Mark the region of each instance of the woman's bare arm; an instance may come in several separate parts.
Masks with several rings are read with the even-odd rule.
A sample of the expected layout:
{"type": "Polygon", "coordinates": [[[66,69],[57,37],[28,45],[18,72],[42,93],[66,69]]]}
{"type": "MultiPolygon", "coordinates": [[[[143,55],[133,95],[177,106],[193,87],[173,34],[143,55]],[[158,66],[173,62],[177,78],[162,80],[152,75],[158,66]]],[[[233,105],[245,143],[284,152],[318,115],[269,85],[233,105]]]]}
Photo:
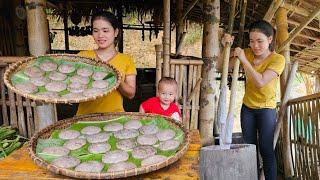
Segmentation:
{"type": "Polygon", "coordinates": [[[126,77],[125,75],[125,80],[122,82],[120,84],[119,88],[118,88],[121,94],[126,97],[130,99],[131,99],[135,96],[136,88],[136,75],[127,75],[126,77]]]}

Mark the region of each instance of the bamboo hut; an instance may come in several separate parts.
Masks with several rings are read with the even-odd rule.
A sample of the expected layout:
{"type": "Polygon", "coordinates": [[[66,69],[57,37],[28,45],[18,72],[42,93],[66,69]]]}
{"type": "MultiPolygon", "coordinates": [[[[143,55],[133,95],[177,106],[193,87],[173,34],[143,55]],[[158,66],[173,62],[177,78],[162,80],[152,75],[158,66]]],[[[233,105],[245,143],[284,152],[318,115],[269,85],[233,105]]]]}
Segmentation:
{"type": "MultiPolygon", "coordinates": [[[[220,54],[219,41],[221,29],[230,29],[233,24],[233,35],[241,34],[240,25],[240,16],[242,0],[237,1],[234,18],[234,22],[228,25],[229,13],[232,1],[228,0],[212,1],[186,0],[178,0],[174,1],[166,0],[133,1],[129,0],[114,1],[92,0],[79,1],[57,0],[14,0],[10,1],[0,1],[1,12],[0,17],[0,74],[2,79],[5,68],[10,64],[26,56],[43,54],[50,52],[50,48],[48,26],[44,12],[64,18],[65,49],[59,53],[75,53],[69,49],[69,39],[70,33],[67,19],[70,18],[75,25],[82,17],[88,19],[93,11],[100,9],[108,9],[114,12],[122,23],[123,29],[134,29],[140,31],[152,31],[156,33],[164,30],[163,45],[156,46],[157,62],[157,67],[156,83],[161,76],[170,76],[175,78],[179,85],[179,97],[181,97],[181,107],[183,114],[183,122],[189,129],[199,129],[204,145],[214,141],[214,123],[219,113],[217,106],[219,97],[220,72],[215,71],[216,59],[220,54]],[[202,58],[186,57],[181,54],[181,50],[185,32],[185,25],[187,21],[195,22],[203,25],[203,31],[202,58]],[[132,13],[138,14],[141,24],[129,25],[122,22],[122,17],[132,13]],[[170,41],[173,37],[176,41],[176,52],[170,52],[171,47],[170,41]],[[144,22],[145,14],[151,14],[152,21],[144,22]],[[176,30],[176,37],[171,36],[172,30],[176,30]],[[34,23],[35,18],[41,19],[40,23],[34,23]],[[37,28],[37,32],[33,29],[37,28]]],[[[248,47],[248,36],[247,25],[255,20],[264,19],[272,23],[277,30],[277,51],[286,57],[286,69],[281,78],[281,92],[283,97],[290,74],[291,65],[295,60],[299,65],[297,71],[315,77],[314,90],[312,95],[290,100],[284,106],[289,115],[283,118],[283,123],[277,147],[279,169],[283,172],[284,177],[294,177],[300,179],[311,179],[320,177],[319,166],[320,155],[319,132],[320,96],[319,92],[320,66],[320,2],[312,0],[251,0],[247,2],[243,39],[242,47],[248,47]],[[314,130],[306,131],[310,128],[314,130]]],[[[34,132],[43,127],[43,119],[48,116],[47,124],[56,121],[56,112],[55,107],[43,107],[51,113],[45,115],[37,113],[42,105],[19,96],[7,89],[1,79],[0,83],[1,105],[1,123],[8,124],[18,128],[21,134],[30,137],[34,132]]],[[[124,50],[120,40],[119,51],[124,50]]],[[[231,72],[225,72],[224,77],[231,72]]],[[[226,85],[225,78],[221,80],[226,85]]]]}

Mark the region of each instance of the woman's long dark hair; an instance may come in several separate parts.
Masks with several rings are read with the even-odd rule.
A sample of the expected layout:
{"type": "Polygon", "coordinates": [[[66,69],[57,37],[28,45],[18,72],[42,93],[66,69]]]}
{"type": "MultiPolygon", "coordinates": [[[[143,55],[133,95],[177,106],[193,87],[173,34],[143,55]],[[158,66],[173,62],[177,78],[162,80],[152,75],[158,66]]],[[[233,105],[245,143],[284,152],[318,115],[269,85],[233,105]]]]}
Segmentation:
{"type": "Polygon", "coordinates": [[[115,45],[117,45],[119,38],[120,40],[121,33],[121,29],[120,24],[118,20],[114,14],[110,12],[101,10],[99,11],[94,12],[91,18],[91,22],[92,32],[93,30],[93,23],[95,20],[102,19],[110,23],[114,30],[118,29],[118,34],[116,38],[115,36],[115,45]]]}
{"type": "Polygon", "coordinates": [[[267,36],[268,37],[272,37],[272,40],[269,46],[269,50],[272,51],[276,50],[275,49],[276,39],[276,32],[275,30],[269,22],[262,20],[258,20],[260,21],[256,21],[250,24],[249,29],[249,33],[252,32],[260,32],[267,36]]]}

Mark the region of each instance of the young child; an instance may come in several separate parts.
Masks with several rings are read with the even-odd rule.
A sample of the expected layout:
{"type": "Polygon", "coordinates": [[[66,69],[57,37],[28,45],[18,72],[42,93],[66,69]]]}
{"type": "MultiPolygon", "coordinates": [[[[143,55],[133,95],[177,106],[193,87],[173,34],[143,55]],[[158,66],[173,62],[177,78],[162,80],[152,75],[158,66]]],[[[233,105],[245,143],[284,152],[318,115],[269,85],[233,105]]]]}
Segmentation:
{"type": "Polygon", "coordinates": [[[158,86],[158,92],[156,97],[149,98],[149,99],[145,101],[140,105],[140,109],[139,112],[146,113],[151,113],[163,115],[174,118],[175,120],[180,121],[181,121],[181,113],[178,107],[175,103],[175,98],[177,94],[177,83],[173,78],[169,77],[164,77],[160,79],[158,86]]]}

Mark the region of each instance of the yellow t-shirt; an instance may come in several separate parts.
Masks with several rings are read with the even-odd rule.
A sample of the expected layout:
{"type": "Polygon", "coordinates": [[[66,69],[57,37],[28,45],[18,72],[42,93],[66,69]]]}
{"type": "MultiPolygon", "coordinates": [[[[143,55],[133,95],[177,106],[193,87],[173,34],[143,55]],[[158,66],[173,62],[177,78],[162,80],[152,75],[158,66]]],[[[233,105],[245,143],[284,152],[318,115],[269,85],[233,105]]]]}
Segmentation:
{"type": "MultiPolygon", "coordinates": [[[[89,114],[94,113],[115,112],[122,112],[124,111],[123,104],[123,98],[119,91],[115,90],[113,91],[107,95],[92,101],[91,101],[80,103],[78,108],[77,115],[89,114]]],[[[136,75],[137,73],[135,65],[133,60],[130,56],[120,53],[119,53],[109,61],[109,64],[113,65],[120,72],[122,77],[122,81],[124,81],[124,77],[127,75],[136,75]]],[[[96,54],[94,50],[91,50],[87,51],[82,51],[77,54],[84,57],[95,58],[96,58],[96,54]]]]}
{"type": "Polygon", "coordinates": [[[246,81],[245,94],[243,99],[243,103],[247,106],[251,108],[257,109],[262,108],[275,108],[276,106],[276,94],[277,86],[279,81],[279,77],[283,71],[285,66],[285,60],[284,56],[281,55],[276,53],[271,54],[263,63],[257,66],[253,65],[254,55],[251,49],[245,49],[245,54],[248,60],[253,67],[257,72],[262,73],[266,70],[269,69],[275,71],[278,75],[277,77],[273,79],[267,84],[263,87],[262,88],[258,88],[255,86],[253,81],[251,77],[246,76],[246,81]]]}

